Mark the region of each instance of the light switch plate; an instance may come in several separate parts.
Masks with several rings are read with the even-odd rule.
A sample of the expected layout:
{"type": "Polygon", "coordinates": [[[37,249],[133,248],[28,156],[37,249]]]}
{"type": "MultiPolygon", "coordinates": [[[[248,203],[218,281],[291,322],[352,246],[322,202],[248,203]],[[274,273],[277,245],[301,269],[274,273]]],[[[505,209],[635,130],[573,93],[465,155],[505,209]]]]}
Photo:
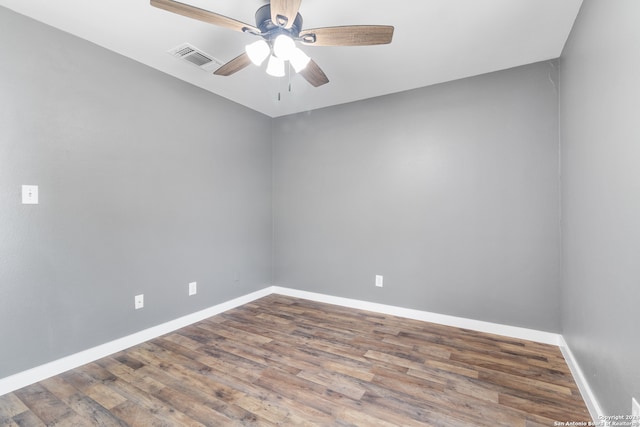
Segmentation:
{"type": "Polygon", "coordinates": [[[190,282],[189,285],[189,296],[196,295],[197,291],[197,282],[190,282]]]}
{"type": "Polygon", "coordinates": [[[38,185],[22,185],[22,204],[38,204],[38,185]]]}

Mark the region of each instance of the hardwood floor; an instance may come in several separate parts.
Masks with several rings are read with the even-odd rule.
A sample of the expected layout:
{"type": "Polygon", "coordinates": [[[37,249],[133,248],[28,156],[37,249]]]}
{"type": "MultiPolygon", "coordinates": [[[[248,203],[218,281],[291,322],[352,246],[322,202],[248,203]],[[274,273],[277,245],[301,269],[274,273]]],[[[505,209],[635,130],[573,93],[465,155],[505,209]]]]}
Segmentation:
{"type": "Polygon", "coordinates": [[[555,421],[590,421],[588,412],[558,347],[276,295],[271,295],[111,356],[0,397],[0,426],[223,426],[230,425],[361,426],[553,426],[555,421]]]}

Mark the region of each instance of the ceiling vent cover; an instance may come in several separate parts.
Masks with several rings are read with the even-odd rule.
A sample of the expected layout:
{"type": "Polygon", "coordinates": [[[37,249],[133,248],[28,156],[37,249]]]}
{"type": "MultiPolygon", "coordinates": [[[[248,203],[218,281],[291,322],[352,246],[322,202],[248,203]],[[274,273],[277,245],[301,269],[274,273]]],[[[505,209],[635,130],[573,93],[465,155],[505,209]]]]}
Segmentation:
{"type": "Polygon", "coordinates": [[[207,54],[190,44],[186,43],[169,50],[168,53],[175,57],[190,63],[205,71],[214,71],[222,65],[222,62],[211,55],[207,54]]]}

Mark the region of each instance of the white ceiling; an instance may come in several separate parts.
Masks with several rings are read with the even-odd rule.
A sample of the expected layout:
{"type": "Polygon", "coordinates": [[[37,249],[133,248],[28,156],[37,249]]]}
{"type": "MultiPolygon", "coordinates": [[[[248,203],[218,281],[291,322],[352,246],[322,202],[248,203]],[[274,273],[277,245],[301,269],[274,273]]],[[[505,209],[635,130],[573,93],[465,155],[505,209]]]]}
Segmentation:
{"type": "MultiPolygon", "coordinates": [[[[242,53],[245,45],[258,39],[254,36],[221,28],[151,7],[148,0],[0,0],[0,5],[80,37],[272,117],[290,114],[416,88],[559,57],[583,0],[356,0],[303,0],[300,12],[304,21],[303,28],[363,24],[392,25],[396,28],[391,45],[359,47],[302,47],[328,75],[330,83],[315,89],[298,75],[291,76],[292,92],[288,91],[288,79],[270,77],[261,69],[252,65],[229,77],[215,76],[168,54],[168,50],[187,42],[225,63],[242,53]]],[[[180,0],[187,3],[254,25],[254,12],[269,0],[180,0]]]]}

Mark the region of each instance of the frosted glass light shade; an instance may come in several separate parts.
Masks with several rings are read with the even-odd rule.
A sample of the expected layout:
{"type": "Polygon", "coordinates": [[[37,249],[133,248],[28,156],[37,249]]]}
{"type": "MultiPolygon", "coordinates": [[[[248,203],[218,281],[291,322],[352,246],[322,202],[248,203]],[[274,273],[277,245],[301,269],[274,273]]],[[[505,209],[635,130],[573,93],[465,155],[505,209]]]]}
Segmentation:
{"type": "Polygon", "coordinates": [[[305,54],[301,49],[295,47],[293,54],[289,60],[297,74],[306,67],[310,61],[310,57],[305,54]]]}
{"type": "Polygon", "coordinates": [[[274,53],[277,57],[283,60],[289,60],[294,53],[296,48],[295,43],[291,38],[283,34],[276,36],[273,47],[274,53]]]}
{"type": "Polygon", "coordinates": [[[272,54],[267,65],[266,73],[274,77],[283,77],[285,74],[285,68],[283,60],[273,55],[272,54]]]}
{"type": "Polygon", "coordinates": [[[268,43],[264,40],[260,40],[246,46],[245,48],[246,52],[250,59],[255,65],[260,66],[269,55],[270,53],[270,49],[268,43]]]}

